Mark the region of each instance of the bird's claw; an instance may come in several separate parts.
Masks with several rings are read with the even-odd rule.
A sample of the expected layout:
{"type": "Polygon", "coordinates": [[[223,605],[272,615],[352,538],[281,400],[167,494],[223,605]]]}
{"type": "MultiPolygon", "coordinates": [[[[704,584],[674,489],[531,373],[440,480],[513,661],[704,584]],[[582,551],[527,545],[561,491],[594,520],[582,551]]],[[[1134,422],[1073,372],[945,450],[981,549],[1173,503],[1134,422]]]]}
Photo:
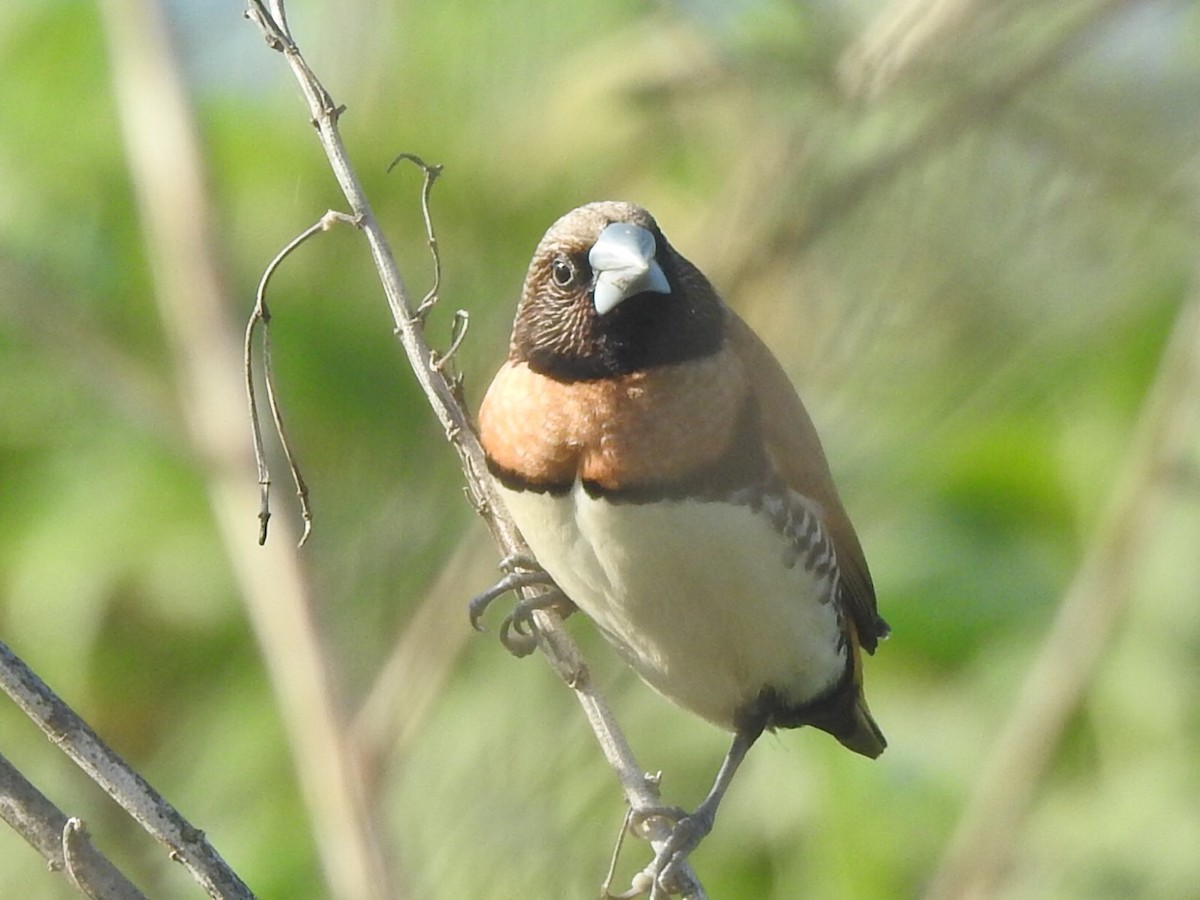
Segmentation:
{"type": "Polygon", "coordinates": [[[472,598],[468,605],[469,620],[473,628],[478,631],[485,631],[479,620],[493,601],[503,594],[521,587],[542,584],[554,585],[552,580],[532,556],[516,552],[507,555],[500,561],[499,567],[505,574],[501,579],[489,588],[472,598]]]}
{"type": "Polygon", "coordinates": [[[499,635],[502,644],[515,656],[522,657],[530,654],[536,647],[537,642],[534,632],[533,614],[540,610],[554,609],[564,617],[574,611],[576,607],[556,586],[553,590],[531,597],[518,600],[501,624],[499,635]]]}
{"type": "Polygon", "coordinates": [[[511,554],[503,559],[499,566],[507,572],[498,582],[469,601],[468,608],[469,621],[476,631],[485,631],[481,619],[492,602],[504,594],[522,588],[539,586],[550,587],[550,591],[518,601],[500,626],[500,638],[505,647],[516,656],[526,656],[536,647],[536,640],[533,635],[532,616],[536,610],[555,608],[565,617],[576,608],[556,586],[552,578],[530,557],[519,554],[511,554]]]}
{"type": "Polygon", "coordinates": [[[534,570],[517,570],[509,572],[493,585],[470,600],[468,606],[469,621],[476,631],[485,631],[480,619],[493,601],[504,594],[519,588],[538,585],[553,584],[549,576],[542,569],[534,570]]]}
{"type": "MultiPolygon", "coordinates": [[[[669,895],[675,893],[686,893],[686,887],[682,881],[682,869],[689,856],[712,829],[712,817],[704,815],[699,810],[695,813],[685,815],[677,820],[670,836],[651,864],[651,870],[654,875],[655,889],[660,889],[669,895]]],[[[653,889],[650,897],[656,896],[653,889]]]]}
{"type": "Polygon", "coordinates": [[[685,880],[683,867],[689,856],[712,829],[715,816],[703,806],[690,814],[679,807],[657,806],[632,811],[629,818],[629,831],[643,838],[651,819],[662,818],[672,822],[671,834],[638,880],[642,889],[635,884],[630,896],[648,891],[651,899],[687,893],[691,879],[685,880]]]}

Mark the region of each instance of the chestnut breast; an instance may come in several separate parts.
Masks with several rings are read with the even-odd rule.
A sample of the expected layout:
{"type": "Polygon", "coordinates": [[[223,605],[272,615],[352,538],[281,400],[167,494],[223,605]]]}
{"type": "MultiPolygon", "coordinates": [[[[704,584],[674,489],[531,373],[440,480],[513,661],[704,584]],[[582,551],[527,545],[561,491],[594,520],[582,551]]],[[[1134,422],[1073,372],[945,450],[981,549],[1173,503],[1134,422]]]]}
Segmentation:
{"type": "Polygon", "coordinates": [[[531,370],[527,364],[510,359],[496,376],[481,406],[479,417],[481,439],[492,466],[511,479],[537,490],[565,489],[579,479],[607,491],[623,491],[672,481],[714,465],[736,441],[735,430],[745,424],[744,410],[751,401],[746,373],[729,346],[709,356],[598,380],[564,382],[531,370]]]}

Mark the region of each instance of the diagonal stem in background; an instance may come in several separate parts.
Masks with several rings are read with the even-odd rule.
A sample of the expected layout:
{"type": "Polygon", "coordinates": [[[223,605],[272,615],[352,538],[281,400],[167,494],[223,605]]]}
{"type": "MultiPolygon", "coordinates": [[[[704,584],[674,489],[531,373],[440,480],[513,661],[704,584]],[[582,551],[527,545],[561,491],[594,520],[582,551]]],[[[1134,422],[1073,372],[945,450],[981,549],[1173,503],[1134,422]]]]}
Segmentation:
{"type": "Polygon", "coordinates": [[[1125,467],[1084,561],[1061,602],[1055,619],[1028,673],[949,846],[925,896],[927,900],[963,900],[991,896],[1018,837],[1020,826],[1070,721],[1084,699],[1130,599],[1133,577],[1152,542],[1153,531],[1176,474],[1193,447],[1200,415],[1200,270],[1196,272],[1189,297],[1181,308],[1154,381],[1146,397],[1125,467]]]}
{"type": "MultiPolygon", "coordinates": [[[[1073,52],[1099,25],[1134,0],[1098,0],[1086,5],[1025,58],[998,77],[975,87],[961,87],[950,92],[922,119],[865,160],[814,191],[807,182],[780,185],[777,168],[803,156],[808,127],[802,124],[779,154],[779,165],[756,165],[757,182],[727,199],[739,225],[737,248],[724,251],[733,262],[727,281],[733,283],[753,279],[752,268],[764,257],[792,257],[807,250],[901,176],[953,144],[976,127],[1016,104],[1032,87],[1041,84],[1073,59],[1073,52]]],[[[961,19],[977,4],[972,0],[895,0],[845,53],[838,66],[843,83],[870,84],[870,99],[876,100],[900,73],[898,67],[910,67],[922,53],[930,53],[951,26],[939,14],[961,19]],[[895,30],[906,21],[911,28],[923,23],[919,35],[895,30]],[[897,44],[889,51],[878,42],[888,37],[897,44]]],[[[952,73],[943,73],[943,78],[957,84],[952,73]]]]}
{"type": "Polygon", "coordinates": [[[201,464],[212,512],[264,659],[289,743],[329,895],[340,900],[390,900],[400,895],[383,851],[373,797],[364,790],[361,765],[350,743],[346,718],[333,686],[305,572],[286,522],[276,523],[288,539],[260,548],[246,538],[246,523],[257,515],[257,504],[245,489],[255,478],[254,461],[245,442],[244,389],[238,376],[241,355],[240,328],[228,314],[232,304],[218,274],[221,270],[199,142],[191,109],[161,7],[155,0],[106,0],[99,4],[110,50],[114,93],[158,308],[189,439],[201,464]]]}

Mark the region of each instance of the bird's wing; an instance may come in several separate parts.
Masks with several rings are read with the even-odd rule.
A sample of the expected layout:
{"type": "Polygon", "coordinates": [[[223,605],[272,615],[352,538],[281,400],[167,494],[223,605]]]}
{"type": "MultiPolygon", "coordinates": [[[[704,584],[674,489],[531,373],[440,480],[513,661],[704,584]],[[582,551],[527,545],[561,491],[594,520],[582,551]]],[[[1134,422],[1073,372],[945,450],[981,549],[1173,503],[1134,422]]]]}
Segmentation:
{"type": "Polygon", "coordinates": [[[778,470],[790,488],[816,501],[824,512],[824,523],[833,541],[842,581],[841,601],[853,621],[859,642],[867,652],[874,652],[879,639],[887,635],[888,627],[878,614],[874,588],[861,545],[838,496],[818,435],[804,406],[789,378],[775,357],[753,330],[730,309],[729,314],[728,339],[744,366],[759,410],[765,443],[778,470]]]}

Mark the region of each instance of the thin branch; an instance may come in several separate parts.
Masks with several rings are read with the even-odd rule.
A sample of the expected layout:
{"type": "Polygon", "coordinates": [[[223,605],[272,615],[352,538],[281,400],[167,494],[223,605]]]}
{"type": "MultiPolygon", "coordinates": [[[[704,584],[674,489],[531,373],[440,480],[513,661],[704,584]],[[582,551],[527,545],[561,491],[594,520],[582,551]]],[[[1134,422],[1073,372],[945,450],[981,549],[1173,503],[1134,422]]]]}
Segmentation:
{"type": "Polygon", "coordinates": [[[171,858],[183,864],[195,880],[214,898],[252,898],[253,894],[208,842],[203,832],[192,825],[98,737],[87,724],[5,645],[0,642],[0,687],[51,740],[149,833],[168,849],[171,858]]]}
{"type": "Polygon", "coordinates": [[[419,157],[411,153],[400,153],[389,165],[387,171],[390,172],[400,161],[409,161],[422,169],[424,176],[421,199],[422,214],[429,248],[431,253],[433,265],[433,281],[429,291],[418,305],[415,313],[418,318],[424,319],[428,312],[438,301],[442,272],[442,267],[439,249],[430,209],[430,200],[433,184],[443,171],[443,166],[427,164],[419,157]]]}
{"type": "MultiPolygon", "coordinates": [[[[467,415],[450,383],[436,365],[436,360],[424,336],[420,317],[412,312],[408,294],[388,242],[373,213],[360,182],[351,165],[336,123],[341,112],[302,56],[285,23],[270,10],[265,0],[248,0],[247,15],[263,33],[269,47],[281,51],[303,92],[319,139],[338,182],[367,239],[395,325],[395,330],[417,379],[450,442],[460,457],[471,501],[487,525],[503,557],[531,557],[530,551],[505,511],[487,470],[484,454],[467,415]]],[[[554,612],[539,609],[532,614],[537,627],[539,646],[552,666],[573,689],[632,808],[647,812],[659,806],[657,787],[648,781],[619,730],[609,707],[594,686],[579,651],[554,612]]],[[[657,853],[671,835],[668,822],[652,818],[647,836],[657,853]]],[[[685,895],[699,900],[705,895],[689,866],[680,873],[685,895]]],[[[283,0],[270,4],[279,11],[283,0]]]]}
{"type": "Polygon", "coordinates": [[[989,896],[1010,854],[1038,785],[1093,680],[1131,597],[1133,576],[1153,545],[1154,530],[1177,474],[1193,448],[1200,415],[1200,270],[1196,271],[1191,295],[1181,308],[1155,380],[1146,397],[1124,469],[1084,561],[1063,598],[1051,628],[1026,678],[963,816],[926,895],[927,900],[949,900],[989,896]]]}
{"type": "Polygon", "coordinates": [[[450,342],[446,350],[441,353],[434,351],[432,365],[438,373],[444,373],[445,368],[461,345],[467,333],[469,325],[469,313],[465,310],[456,310],[452,321],[450,342]]]}

